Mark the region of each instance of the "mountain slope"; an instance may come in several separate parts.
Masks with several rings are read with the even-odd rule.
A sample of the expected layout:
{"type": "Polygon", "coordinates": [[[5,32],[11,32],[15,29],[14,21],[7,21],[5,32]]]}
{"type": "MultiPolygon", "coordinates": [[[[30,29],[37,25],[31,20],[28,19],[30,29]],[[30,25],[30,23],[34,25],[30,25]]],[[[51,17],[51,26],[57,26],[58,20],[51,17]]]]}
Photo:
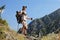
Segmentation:
{"type": "Polygon", "coordinates": [[[25,40],[25,36],[23,34],[19,34],[13,30],[11,30],[7,24],[8,23],[3,20],[0,20],[0,40],[25,40]]]}
{"type": "Polygon", "coordinates": [[[28,26],[29,26],[28,29],[28,35],[37,36],[35,35],[40,36],[46,35],[53,32],[56,33],[58,33],[60,30],[60,9],[57,9],[57,10],[53,12],[50,14],[38,19],[33,20],[28,26]]]}

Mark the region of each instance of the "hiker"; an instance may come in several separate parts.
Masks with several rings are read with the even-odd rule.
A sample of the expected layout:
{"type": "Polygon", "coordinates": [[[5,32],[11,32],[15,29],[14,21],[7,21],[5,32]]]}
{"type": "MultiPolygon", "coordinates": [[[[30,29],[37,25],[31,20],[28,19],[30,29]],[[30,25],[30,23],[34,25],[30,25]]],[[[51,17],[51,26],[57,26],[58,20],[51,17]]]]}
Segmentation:
{"type": "Polygon", "coordinates": [[[29,18],[26,13],[26,8],[28,7],[24,6],[23,5],[22,12],[22,21],[23,19],[22,23],[23,27],[22,28],[22,32],[25,36],[27,33],[28,26],[26,21],[28,20],[26,19],[32,20],[32,18],[29,18]]]}
{"type": "Polygon", "coordinates": [[[23,25],[22,30],[22,34],[26,35],[27,33],[28,26],[26,21],[28,20],[26,19],[32,20],[32,18],[29,18],[26,13],[26,10],[27,6],[23,6],[21,11],[17,12],[19,11],[16,11],[17,14],[16,15],[17,21],[20,25],[20,23],[23,25]]]}

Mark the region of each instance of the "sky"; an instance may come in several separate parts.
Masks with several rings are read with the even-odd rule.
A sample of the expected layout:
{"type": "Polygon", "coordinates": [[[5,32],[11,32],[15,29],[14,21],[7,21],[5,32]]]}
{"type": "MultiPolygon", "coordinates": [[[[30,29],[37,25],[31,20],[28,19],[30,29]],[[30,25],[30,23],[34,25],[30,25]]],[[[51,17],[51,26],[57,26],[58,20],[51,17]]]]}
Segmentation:
{"type": "MultiPolygon", "coordinates": [[[[17,23],[15,15],[16,15],[16,11],[18,10],[18,11],[22,9],[22,6],[27,6],[27,10],[26,11],[28,16],[34,18],[32,19],[40,18],[51,13],[56,10],[60,8],[60,0],[0,0],[0,6],[6,5],[4,10],[2,14],[2,18],[6,20],[8,22],[9,26],[12,30],[16,30],[17,31],[18,30],[17,27],[18,24],[17,23]]],[[[30,20],[26,22],[28,23],[32,22],[30,21],[30,20]]],[[[20,23],[19,28],[23,26],[21,25],[20,23]]]]}

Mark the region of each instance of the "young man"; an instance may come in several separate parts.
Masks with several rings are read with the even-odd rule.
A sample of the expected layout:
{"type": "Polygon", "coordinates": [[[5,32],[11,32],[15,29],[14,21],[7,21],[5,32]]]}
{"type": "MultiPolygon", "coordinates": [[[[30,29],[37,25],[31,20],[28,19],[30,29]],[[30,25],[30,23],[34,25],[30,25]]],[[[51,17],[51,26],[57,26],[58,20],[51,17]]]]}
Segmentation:
{"type": "Polygon", "coordinates": [[[22,13],[22,21],[23,19],[22,23],[23,27],[22,28],[22,32],[25,36],[27,33],[28,26],[26,21],[28,20],[26,19],[32,20],[32,18],[29,18],[26,13],[26,10],[27,6],[23,6],[21,13],[22,13]]]}

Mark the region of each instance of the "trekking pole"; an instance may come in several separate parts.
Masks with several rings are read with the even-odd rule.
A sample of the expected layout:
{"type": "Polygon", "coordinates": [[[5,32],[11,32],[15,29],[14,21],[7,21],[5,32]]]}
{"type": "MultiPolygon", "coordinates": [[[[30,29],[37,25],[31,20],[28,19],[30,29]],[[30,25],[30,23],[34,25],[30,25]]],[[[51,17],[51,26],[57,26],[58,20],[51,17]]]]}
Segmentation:
{"type": "Polygon", "coordinates": [[[17,32],[19,29],[19,22],[17,26],[17,32]]]}

